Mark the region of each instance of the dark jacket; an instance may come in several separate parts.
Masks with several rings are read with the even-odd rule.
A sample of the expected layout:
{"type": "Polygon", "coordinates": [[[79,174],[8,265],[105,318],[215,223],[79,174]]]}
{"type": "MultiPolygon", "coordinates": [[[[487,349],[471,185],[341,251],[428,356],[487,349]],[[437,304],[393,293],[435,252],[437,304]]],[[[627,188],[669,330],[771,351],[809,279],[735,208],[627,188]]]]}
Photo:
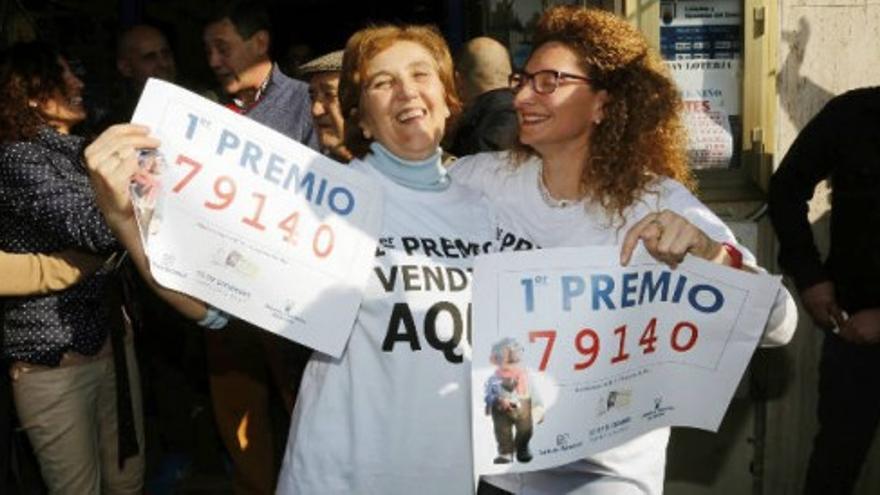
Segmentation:
{"type": "Polygon", "coordinates": [[[880,87],[854,90],[832,99],[804,128],[791,146],[771,180],[769,197],[770,215],[780,242],[779,261],[785,272],[791,275],[800,290],[826,280],[833,281],[839,304],[849,312],[880,306],[880,87]],[[817,184],[830,176],[832,186],[831,239],[830,254],[823,264],[815,244],[807,217],[809,201],[817,184]]]}
{"type": "MultiPolygon", "coordinates": [[[[11,252],[50,252],[71,248],[100,253],[110,252],[118,246],[96,205],[87,174],[81,160],[84,143],[81,137],[62,135],[45,127],[34,140],[4,145],[0,151],[0,249],[11,252]]],[[[106,338],[110,323],[107,306],[104,302],[110,276],[100,271],[67,291],[40,297],[22,297],[5,299],[2,323],[5,334],[3,352],[4,357],[36,364],[54,366],[58,364],[63,353],[70,350],[86,355],[93,355],[99,351],[106,338]]]]}
{"type": "Polygon", "coordinates": [[[484,93],[475,99],[472,105],[468,107],[460,117],[453,143],[447,151],[459,157],[486,151],[499,151],[509,149],[515,144],[518,132],[517,118],[513,105],[513,94],[508,88],[501,88],[484,93]]]}

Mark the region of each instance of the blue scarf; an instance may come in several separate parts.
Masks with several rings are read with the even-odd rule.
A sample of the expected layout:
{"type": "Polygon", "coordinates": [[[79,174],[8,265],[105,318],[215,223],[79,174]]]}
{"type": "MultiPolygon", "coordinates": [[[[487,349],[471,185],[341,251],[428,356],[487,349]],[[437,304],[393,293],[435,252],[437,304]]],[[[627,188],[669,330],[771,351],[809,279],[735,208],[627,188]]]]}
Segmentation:
{"type": "Polygon", "coordinates": [[[365,156],[364,160],[370,164],[381,173],[396,183],[411,189],[430,191],[442,191],[449,187],[450,181],[445,168],[442,164],[442,153],[440,149],[426,159],[417,161],[404,160],[394,155],[382,145],[374,141],[370,146],[371,152],[365,156]]]}

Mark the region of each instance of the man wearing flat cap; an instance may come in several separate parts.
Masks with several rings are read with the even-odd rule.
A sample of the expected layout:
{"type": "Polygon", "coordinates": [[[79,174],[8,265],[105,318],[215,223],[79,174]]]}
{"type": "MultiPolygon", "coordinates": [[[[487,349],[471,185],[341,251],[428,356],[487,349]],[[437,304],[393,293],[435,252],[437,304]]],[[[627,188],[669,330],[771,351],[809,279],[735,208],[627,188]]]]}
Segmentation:
{"type": "Polygon", "coordinates": [[[352,155],[345,146],[343,141],[344,131],[344,118],[341,112],[338,96],[338,89],[342,66],[343,50],[338,50],[322,56],[300,66],[300,72],[302,76],[308,79],[311,102],[311,113],[318,135],[319,145],[322,152],[335,160],[346,163],[352,159],[352,155]]]}

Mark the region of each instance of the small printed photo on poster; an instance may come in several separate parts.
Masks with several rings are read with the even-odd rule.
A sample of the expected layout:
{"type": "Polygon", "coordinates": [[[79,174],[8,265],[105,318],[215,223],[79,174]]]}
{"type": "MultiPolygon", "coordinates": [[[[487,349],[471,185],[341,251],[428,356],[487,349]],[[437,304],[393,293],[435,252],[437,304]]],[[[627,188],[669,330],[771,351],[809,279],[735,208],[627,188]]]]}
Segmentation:
{"type": "Polygon", "coordinates": [[[513,462],[528,463],[533,457],[529,445],[535,425],[544,422],[544,408],[541,396],[529,372],[522,364],[523,347],[515,338],[507,337],[496,342],[492,347],[489,360],[495,368],[494,373],[486,380],[484,388],[485,414],[491,417],[497,448],[497,454],[493,461],[496,464],[508,464],[513,462]]]}
{"type": "Polygon", "coordinates": [[[162,177],[167,168],[167,164],[163,154],[156,150],[140,150],[138,154],[138,161],[139,169],[133,177],[130,187],[130,194],[143,245],[147,247],[149,235],[158,231],[161,220],[158,210],[160,193],[162,185],[162,177]]]}

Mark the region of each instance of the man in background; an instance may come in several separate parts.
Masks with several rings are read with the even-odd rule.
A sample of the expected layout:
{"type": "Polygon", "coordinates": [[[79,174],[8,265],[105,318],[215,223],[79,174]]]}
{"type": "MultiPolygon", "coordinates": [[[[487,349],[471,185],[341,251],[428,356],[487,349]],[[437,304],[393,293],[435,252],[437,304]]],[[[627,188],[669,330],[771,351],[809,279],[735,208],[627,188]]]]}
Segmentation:
{"type": "Polygon", "coordinates": [[[461,156],[487,151],[495,151],[509,149],[516,142],[518,130],[517,116],[513,107],[513,95],[508,86],[508,76],[512,71],[509,53],[502,43],[488,37],[477,37],[467,42],[456,55],[455,61],[456,81],[464,106],[464,110],[456,126],[452,143],[448,151],[454,155],[461,156]]]}
{"type": "Polygon", "coordinates": [[[175,58],[167,40],[160,30],[147,24],[138,24],[123,31],[119,38],[116,63],[118,72],[128,81],[133,89],[140,91],[149,78],[157,78],[172,82],[176,81],[176,69],[175,58]]]}
{"type": "MultiPolygon", "coordinates": [[[[205,334],[210,388],[218,430],[235,467],[234,486],[236,494],[273,494],[280,463],[280,452],[286,443],[290,415],[302,372],[309,355],[308,349],[239,320],[233,320],[222,330],[205,334]]],[[[284,75],[270,57],[271,39],[270,17],[265,5],[254,1],[240,0],[226,3],[214,12],[203,30],[203,39],[208,63],[224,94],[227,107],[317,150],[317,137],[313,129],[307,85],[284,75]]]]}
{"type": "Polygon", "coordinates": [[[353,157],[344,144],[344,120],[338,98],[338,89],[342,66],[343,50],[338,50],[322,56],[299,66],[299,73],[308,80],[311,103],[311,113],[318,136],[319,145],[322,153],[333,159],[343,163],[349,162],[353,157]]]}
{"type": "Polygon", "coordinates": [[[120,33],[117,45],[116,67],[123,80],[123,87],[120,101],[115,105],[110,124],[129,121],[145,84],[149,78],[156,78],[174,83],[177,76],[175,57],[165,36],[158,28],[147,24],[137,24],[126,29],[120,33]]]}
{"type": "Polygon", "coordinates": [[[316,149],[317,142],[309,112],[310,103],[307,84],[284,75],[270,56],[271,38],[269,14],[264,5],[254,1],[232,1],[219,9],[204,28],[203,39],[208,63],[224,93],[226,106],[291,138],[316,149]]]}
{"type": "Polygon", "coordinates": [[[86,87],[85,97],[89,111],[87,123],[79,129],[80,134],[93,137],[112,125],[130,121],[135,108],[147,79],[153,77],[175,83],[177,76],[175,57],[164,34],[155,26],[147,24],[136,24],[122,30],[117,37],[116,50],[116,68],[120,78],[111,80],[91,80],[86,87]]]}
{"type": "Polygon", "coordinates": [[[780,243],[779,260],[783,269],[794,281],[804,307],[817,327],[825,331],[819,374],[818,430],[809,463],[804,494],[851,494],[880,420],[880,139],[880,87],[854,90],[832,99],[802,130],[788,151],[771,180],[769,194],[770,217],[780,243]],[[817,184],[827,178],[831,179],[831,251],[823,263],[815,242],[808,218],[808,203],[817,184]]]}

